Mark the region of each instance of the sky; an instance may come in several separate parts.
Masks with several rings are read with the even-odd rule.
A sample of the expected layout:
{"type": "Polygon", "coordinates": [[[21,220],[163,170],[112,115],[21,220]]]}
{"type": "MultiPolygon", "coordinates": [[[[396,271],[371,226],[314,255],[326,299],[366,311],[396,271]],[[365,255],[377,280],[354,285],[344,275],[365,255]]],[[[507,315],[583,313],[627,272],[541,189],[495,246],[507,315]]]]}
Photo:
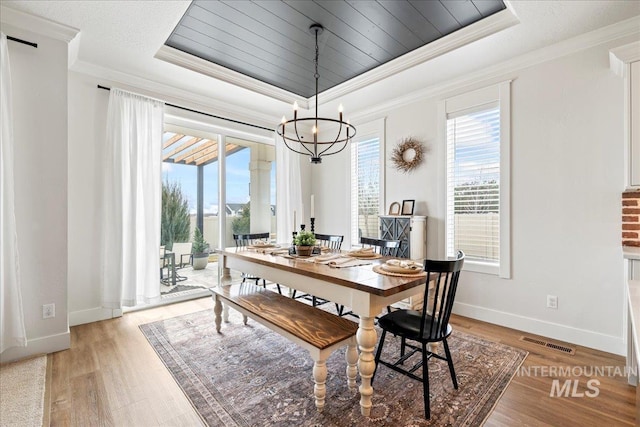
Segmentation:
{"type": "MultiPolygon", "coordinates": [[[[249,201],[249,193],[250,173],[249,169],[250,155],[250,149],[244,149],[226,157],[226,185],[227,203],[245,203],[249,201]]],[[[189,204],[189,211],[195,215],[197,199],[197,166],[168,163],[163,162],[162,179],[172,182],[176,181],[180,183],[183,192],[186,196],[189,204]]],[[[214,162],[204,167],[204,213],[217,213],[218,195],[218,163],[214,162]]],[[[275,205],[275,167],[272,167],[271,176],[271,203],[275,205]]]]}

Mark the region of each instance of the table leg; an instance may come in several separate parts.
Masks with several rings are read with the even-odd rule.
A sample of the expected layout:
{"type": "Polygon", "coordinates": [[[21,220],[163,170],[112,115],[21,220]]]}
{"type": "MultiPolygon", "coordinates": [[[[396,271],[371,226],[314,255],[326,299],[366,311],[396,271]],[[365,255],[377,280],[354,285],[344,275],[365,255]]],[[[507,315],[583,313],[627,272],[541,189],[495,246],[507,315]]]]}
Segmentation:
{"type": "Polygon", "coordinates": [[[214,306],[215,320],[216,330],[219,334],[221,330],[221,321],[222,305],[220,300],[216,293],[215,295],[214,293],[214,302],[215,300],[214,306]]]}
{"type": "MultiPolygon", "coordinates": [[[[231,285],[232,280],[230,270],[226,265],[226,258],[223,258],[223,264],[221,277],[220,281],[222,285],[226,286],[231,285]]],[[[229,308],[227,304],[224,304],[223,309],[223,318],[225,323],[229,323],[229,308]]],[[[246,319],[245,322],[246,325],[246,319]]]]}
{"type": "Polygon", "coordinates": [[[377,333],[374,327],[374,317],[365,317],[361,315],[359,322],[359,327],[356,335],[358,347],[360,351],[358,366],[361,379],[361,384],[359,388],[361,396],[360,403],[362,415],[369,416],[371,411],[373,390],[371,383],[371,379],[375,369],[374,352],[377,339],[377,333]]]}

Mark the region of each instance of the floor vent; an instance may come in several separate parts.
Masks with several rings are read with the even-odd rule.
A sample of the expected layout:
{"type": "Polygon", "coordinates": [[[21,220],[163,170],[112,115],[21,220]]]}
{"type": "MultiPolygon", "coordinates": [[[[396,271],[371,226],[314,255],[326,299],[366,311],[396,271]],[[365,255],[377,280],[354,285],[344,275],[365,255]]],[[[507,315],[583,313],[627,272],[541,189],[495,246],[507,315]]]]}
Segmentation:
{"type": "Polygon", "coordinates": [[[525,336],[521,336],[519,340],[534,344],[567,354],[574,355],[576,349],[568,346],[546,341],[539,339],[531,337],[525,336]]]}

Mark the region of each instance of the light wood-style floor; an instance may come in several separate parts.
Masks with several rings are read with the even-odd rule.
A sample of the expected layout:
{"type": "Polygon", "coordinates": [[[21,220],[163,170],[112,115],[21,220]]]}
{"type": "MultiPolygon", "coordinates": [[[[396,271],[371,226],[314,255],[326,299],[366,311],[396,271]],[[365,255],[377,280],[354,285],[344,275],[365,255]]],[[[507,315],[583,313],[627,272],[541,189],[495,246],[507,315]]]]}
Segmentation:
{"type": "MultiPolygon", "coordinates": [[[[203,423],[179,387],[139,330],[138,325],[213,307],[211,297],[197,300],[126,314],[121,318],[71,327],[71,349],[49,355],[51,368],[50,403],[50,424],[54,426],[110,426],[197,426],[203,423]]],[[[598,397],[550,397],[553,380],[550,376],[530,375],[515,376],[487,421],[486,426],[635,426],[635,388],[627,385],[625,377],[596,377],[600,381],[598,397]]],[[[523,367],[542,367],[577,366],[581,367],[624,366],[624,358],[578,346],[574,356],[520,341],[522,332],[461,317],[456,317],[452,320],[453,328],[530,351],[523,367]]],[[[587,388],[587,381],[593,378],[584,376],[580,378],[557,377],[562,385],[566,379],[578,380],[579,392],[594,392],[587,388]]]]}

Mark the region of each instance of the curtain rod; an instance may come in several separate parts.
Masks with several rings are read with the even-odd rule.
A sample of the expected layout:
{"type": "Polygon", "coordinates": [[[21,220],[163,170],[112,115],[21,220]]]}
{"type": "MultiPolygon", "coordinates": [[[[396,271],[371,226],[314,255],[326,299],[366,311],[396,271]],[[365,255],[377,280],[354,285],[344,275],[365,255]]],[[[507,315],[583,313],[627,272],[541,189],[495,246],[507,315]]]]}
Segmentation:
{"type": "MultiPolygon", "coordinates": [[[[183,110],[200,114],[210,117],[223,120],[232,122],[265,130],[273,132],[275,130],[265,127],[232,119],[220,116],[215,115],[200,111],[181,106],[169,103],[165,103],[165,105],[183,110]]],[[[99,85],[96,86],[100,89],[103,89],[109,91],[111,90],[111,88],[99,85]]]]}
{"type": "Polygon", "coordinates": [[[37,43],[35,43],[27,41],[17,38],[10,36],[6,36],[7,38],[7,40],[9,40],[27,45],[37,48],[38,47],[37,43]]]}

